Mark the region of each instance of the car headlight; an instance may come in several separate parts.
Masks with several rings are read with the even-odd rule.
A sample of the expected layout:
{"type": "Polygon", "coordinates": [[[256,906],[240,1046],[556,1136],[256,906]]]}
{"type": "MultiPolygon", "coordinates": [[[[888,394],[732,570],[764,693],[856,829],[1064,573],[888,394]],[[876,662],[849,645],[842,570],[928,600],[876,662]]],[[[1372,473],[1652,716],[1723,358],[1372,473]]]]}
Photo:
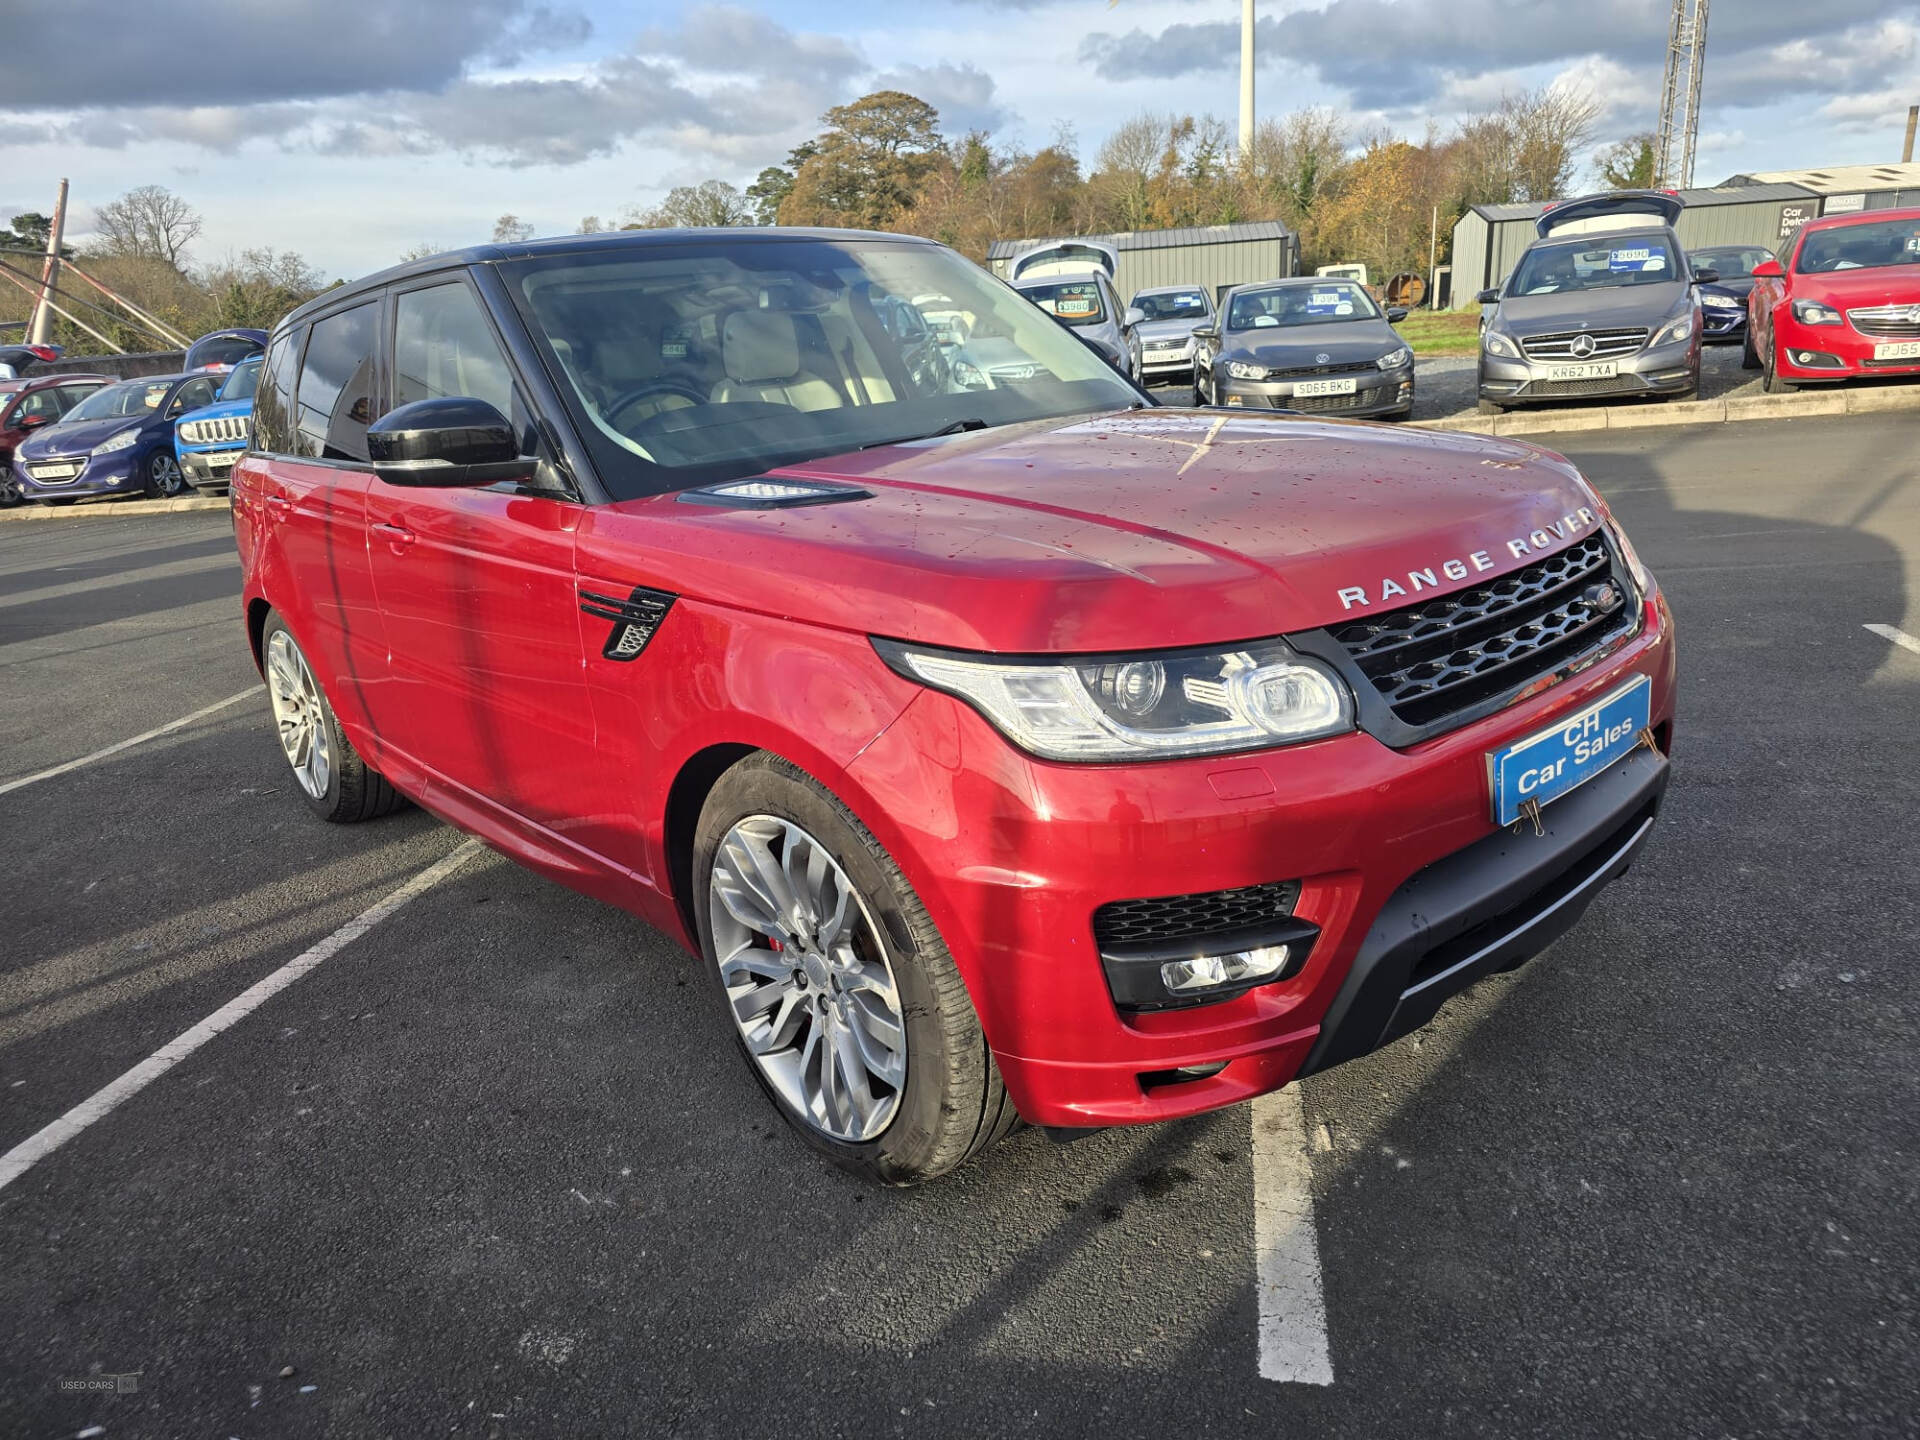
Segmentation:
{"type": "Polygon", "coordinates": [[[986,376],[971,362],[959,361],[952,366],[952,374],[956,383],[967,389],[982,389],[991,388],[986,376]]]}
{"type": "Polygon", "coordinates": [[[1842,317],[1837,310],[1820,302],[1811,300],[1795,300],[1792,305],[1792,312],[1795,319],[1801,323],[1812,326],[1823,325],[1837,325],[1841,323],[1842,317]]]}
{"type": "Polygon", "coordinates": [[[1353,701],[1343,682],[1320,661],[1299,654],[1281,640],[1265,640],[1231,647],[1076,659],[1068,661],[1008,660],[874,639],[875,649],[896,672],[967,701],[1018,747],[1044,759],[1091,762],[1201,755],[1264,748],[1342,733],[1353,729],[1353,701]]]}
{"type": "Polygon", "coordinates": [[[1520,359],[1521,355],[1519,349],[1515,343],[1501,332],[1489,328],[1482,333],[1482,344],[1487,354],[1502,358],[1520,359]]]}
{"type": "Polygon", "coordinates": [[[1226,367],[1230,376],[1234,378],[1259,381],[1267,378],[1268,372],[1267,367],[1236,361],[1229,361],[1226,367]]]}
{"type": "Polygon", "coordinates": [[[131,447],[139,441],[140,433],[138,429],[129,429],[118,433],[93,448],[92,453],[97,455],[114,453],[131,447]]]}
{"type": "Polygon", "coordinates": [[[1690,308],[1686,313],[1670,321],[1656,333],[1651,343],[1656,346],[1687,341],[1692,335],[1694,322],[1692,313],[1690,308]]]}
{"type": "Polygon", "coordinates": [[[1376,362],[1377,367],[1383,371],[1395,369],[1407,364],[1412,360],[1410,349],[1400,347],[1378,358],[1376,362]]]}
{"type": "Polygon", "coordinates": [[[1628,567],[1630,573],[1643,599],[1650,598],[1656,589],[1656,582],[1639,557],[1618,519],[1610,520],[1610,531],[1628,567]]]}
{"type": "Polygon", "coordinates": [[[1731,296],[1711,294],[1701,296],[1702,304],[1708,308],[1719,309],[1736,309],[1743,308],[1739,300],[1731,296]]]}

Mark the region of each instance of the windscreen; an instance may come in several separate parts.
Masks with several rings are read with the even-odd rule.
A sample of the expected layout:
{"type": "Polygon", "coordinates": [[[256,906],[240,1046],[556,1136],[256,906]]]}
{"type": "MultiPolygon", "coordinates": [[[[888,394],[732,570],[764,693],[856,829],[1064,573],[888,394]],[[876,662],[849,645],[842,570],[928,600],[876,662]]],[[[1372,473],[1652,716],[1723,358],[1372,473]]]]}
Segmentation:
{"type": "Polygon", "coordinates": [[[1723,247],[1690,251],[1690,260],[1695,270],[1713,270],[1723,279],[1751,279],[1755,266],[1772,257],[1772,252],[1762,247],[1723,247]]]}
{"type": "Polygon", "coordinates": [[[1098,283],[1090,280],[1030,283],[1020,286],[1020,292],[1033,305],[1065,324],[1079,326],[1098,324],[1107,318],[1098,283]]]}
{"type": "Polygon", "coordinates": [[[256,357],[237,366],[219,392],[218,398],[222,401],[230,401],[251,399],[256,391],[262,366],[262,358],[256,357]]]}
{"type": "Polygon", "coordinates": [[[694,243],[583,251],[524,259],[501,267],[528,327],[546,354],[605,483],[621,497],[661,492],[762,471],[770,466],[958,429],[975,429],[1139,405],[1142,399],[1102,359],[1012,290],[945,248],[921,243],[822,239],[694,243]]]}
{"type": "Polygon", "coordinates": [[[1524,253],[1506,292],[1510,297],[1569,293],[1665,283],[1682,279],[1672,248],[1663,236],[1636,233],[1537,247],[1524,253]]]}
{"type": "Polygon", "coordinates": [[[90,396],[66,415],[66,422],[86,421],[142,415],[159,409],[172,386],[172,380],[138,381],[109,386],[90,396]]]}
{"type": "Polygon", "coordinates": [[[1193,291],[1144,292],[1134,296],[1133,305],[1142,310],[1148,321],[1187,320],[1204,320],[1210,313],[1203,292],[1193,291]]]}
{"type": "Polygon", "coordinates": [[[1231,300],[1227,328],[1236,331],[1348,322],[1379,318],[1380,312],[1364,288],[1351,282],[1333,280],[1235,293],[1231,300]]]}
{"type": "Polygon", "coordinates": [[[1920,264],[1920,219],[1909,219],[1859,223],[1808,232],[1803,241],[1795,265],[1799,273],[1824,273],[1858,269],[1920,264]]]}

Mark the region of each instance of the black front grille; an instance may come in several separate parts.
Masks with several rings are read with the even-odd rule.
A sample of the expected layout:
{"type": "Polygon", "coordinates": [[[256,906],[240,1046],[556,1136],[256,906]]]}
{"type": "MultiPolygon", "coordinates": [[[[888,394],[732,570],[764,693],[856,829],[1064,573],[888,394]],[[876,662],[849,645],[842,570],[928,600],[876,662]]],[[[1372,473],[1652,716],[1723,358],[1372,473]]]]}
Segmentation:
{"type": "Polygon", "coordinates": [[[1290,916],[1300,893],[1299,882],[1285,881],[1216,892],[1110,902],[1098,908],[1094,916],[1095,939],[1102,952],[1125,946],[1184,940],[1267,926],[1290,916]]]}
{"type": "Polygon", "coordinates": [[[1355,361],[1357,362],[1333,363],[1283,368],[1270,368],[1265,376],[1269,380],[1303,378],[1375,371],[1379,368],[1374,360],[1355,361]]]}
{"type": "Polygon", "coordinates": [[[1330,632],[1403,723],[1425,727],[1549,672],[1632,627],[1633,615],[1628,586],[1615,575],[1611,550],[1598,534],[1497,580],[1337,627],[1330,632]]]}
{"type": "Polygon", "coordinates": [[[1557,381],[1535,381],[1526,386],[1525,394],[1530,397],[1550,396],[1563,397],[1576,397],[1619,393],[1623,391],[1642,388],[1642,382],[1635,376],[1610,377],[1557,381]]]}
{"type": "Polygon", "coordinates": [[[1848,319],[1859,333],[1876,338],[1900,340],[1920,338],[1920,306],[1895,305],[1870,308],[1857,308],[1847,312],[1848,319]]]}
{"type": "Polygon", "coordinates": [[[1281,397],[1276,399],[1276,405],[1306,413],[1336,412],[1364,408],[1376,402],[1376,395],[1369,391],[1360,391],[1353,394],[1342,395],[1281,397]]]}

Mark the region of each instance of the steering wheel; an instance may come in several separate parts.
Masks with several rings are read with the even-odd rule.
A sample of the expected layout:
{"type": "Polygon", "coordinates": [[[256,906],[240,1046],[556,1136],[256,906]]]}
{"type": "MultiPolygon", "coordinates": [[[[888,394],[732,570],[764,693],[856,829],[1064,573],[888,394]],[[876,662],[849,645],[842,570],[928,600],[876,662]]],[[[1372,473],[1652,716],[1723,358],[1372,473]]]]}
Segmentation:
{"type": "Polygon", "coordinates": [[[623,411],[644,400],[661,395],[676,395],[695,405],[708,404],[708,395],[689,382],[667,378],[650,381],[625,391],[606,406],[602,414],[611,422],[623,411]]]}

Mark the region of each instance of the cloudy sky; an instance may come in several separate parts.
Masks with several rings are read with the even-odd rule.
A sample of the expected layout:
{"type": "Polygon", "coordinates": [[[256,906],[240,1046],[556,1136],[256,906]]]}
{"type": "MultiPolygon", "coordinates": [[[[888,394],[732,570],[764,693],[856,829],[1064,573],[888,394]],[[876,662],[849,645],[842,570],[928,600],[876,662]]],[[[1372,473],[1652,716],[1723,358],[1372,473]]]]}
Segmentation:
{"type": "MultiPolygon", "coordinates": [[[[141,183],[165,184],[205,213],[200,259],[261,244],[298,251],[332,275],[377,269],[421,241],[449,247],[485,239],[495,215],[511,210],[548,235],[658,199],[668,187],[717,175],[741,184],[815,130],[822,109],[885,84],[935,102],[950,133],[986,126],[1007,142],[1038,146],[1068,125],[1087,159],[1113,126],[1144,108],[1236,113],[1238,7],[1233,0],[752,0],[677,4],[596,0],[402,0],[386,7],[311,0],[177,0],[157,6],[114,0],[11,0],[0,72],[0,215],[50,207],[58,177],[69,176],[81,230],[89,209],[141,183]]],[[[1419,133],[1517,89],[1557,80],[1588,86],[1606,108],[1604,140],[1651,127],[1667,30],[1665,0],[1262,0],[1261,114],[1332,104],[1367,124],[1419,133]]],[[[1698,179],[1709,184],[1737,171],[1897,160],[1907,104],[1920,100],[1920,0],[1722,0],[1713,10],[1698,179]]]]}

